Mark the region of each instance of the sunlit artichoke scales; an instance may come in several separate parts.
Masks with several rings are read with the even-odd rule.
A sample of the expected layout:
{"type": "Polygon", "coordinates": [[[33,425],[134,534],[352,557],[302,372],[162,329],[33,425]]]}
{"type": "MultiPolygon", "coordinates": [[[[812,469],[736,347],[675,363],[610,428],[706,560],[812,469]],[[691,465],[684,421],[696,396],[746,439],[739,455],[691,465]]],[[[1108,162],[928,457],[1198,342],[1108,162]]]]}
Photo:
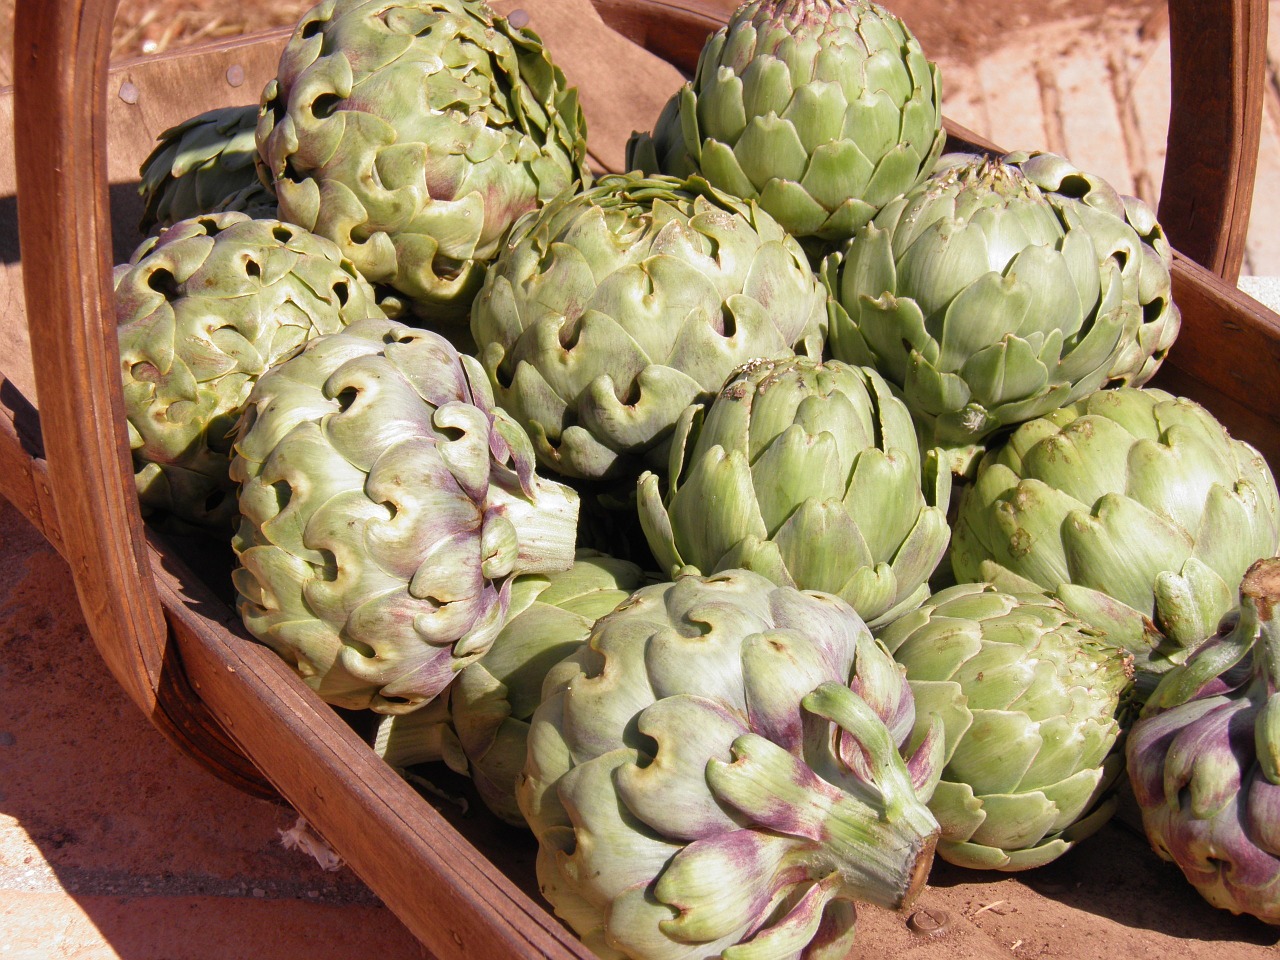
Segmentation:
{"type": "Polygon", "coordinates": [[[901,907],[918,893],[931,859],[936,825],[918,795],[934,783],[942,731],[904,761],[897,748],[914,724],[910,693],[901,671],[849,607],[835,597],[777,586],[745,570],[643,588],[595,626],[588,644],[551,671],[530,730],[528,765],[518,787],[520,806],[539,841],[538,874],[541,889],[563,919],[602,957],[795,956],[805,949],[847,951],[854,935],[854,899],[901,907]]]}
{"type": "MultiPolygon", "coordinates": [[[[1121,772],[1122,760],[1114,748],[1120,729],[1117,713],[1129,683],[1127,659],[1057,603],[1039,594],[1007,594],[987,584],[963,584],[945,590],[876,634],[906,669],[920,717],[941,717],[946,731],[945,766],[929,806],[941,825],[938,855],[951,862],[976,869],[1023,870],[1050,862],[1105,824],[1114,808],[1114,799],[1105,796],[1121,772]]],[[[922,724],[917,739],[930,732],[922,724]]]]}
{"type": "Polygon", "coordinates": [[[981,460],[974,484],[961,496],[950,556],[958,580],[986,580],[1053,591],[1077,614],[1139,657],[1139,666],[1160,670],[1215,633],[1220,619],[1236,605],[1235,585],[1254,561],[1280,552],[1280,494],[1265,461],[1252,447],[1233,439],[1202,406],[1155,389],[1121,388],[1102,392],[1022,426],[981,460]]]}
{"type": "Polygon", "coordinates": [[[296,347],[318,335],[336,332],[352,321],[381,315],[373,290],[333,244],[298,227],[273,220],[252,220],[244,213],[223,213],[182,221],[141,245],[128,263],[115,268],[115,299],[124,399],[138,495],[145,510],[159,510],[185,524],[227,536],[236,518],[235,488],[228,475],[232,431],[257,378],[296,347]]]}
{"type": "Polygon", "coordinates": [[[1141,384],[1154,373],[1177,332],[1179,315],[1170,297],[1169,250],[1149,210],[1137,200],[1122,198],[1108,185],[1051,154],[1011,154],[1003,158],[963,155],[944,156],[933,175],[903,196],[890,202],[861,230],[844,255],[834,254],[823,265],[823,276],[833,295],[830,351],[840,360],[874,366],[899,388],[920,426],[924,444],[952,447],[955,468],[965,471],[985,438],[1001,428],[1043,415],[1113,383],[1141,384]]]}
{"type": "Polygon", "coordinates": [[[679,176],[699,174],[722,190],[757,201],[793,235],[831,241],[846,240],[883,205],[925,177],[943,148],[940,75],[903,22],[878,5],[860,0],[755,0],[739,7],[703,48],[695,76],[667,104],[651,134],[636,134],[627,148],[629,167],[679,176]]]}
{"type": "Polygon", "coordinates": [[[1129,735],[1126,750],[1129,775],[1147,834],[1157,854],[1177,864],[1190,881],[1212,905],[1280,925],[1280,559],[1265,559],[1249,570],[1241,586],[1239,620],[1194,653],[1187,663],[1166,675],[1129,735]]]}
{"type": "Polygon", "coordinates": [[[513,220],[568,187],[591,179],[585,165],[585,128],[577,99],[533,32],[514,27],[477,0],[340,0],[315,6],[298,25],[265,92],[257,133],[259,149],[279,196],[281,215],[334,240],[372,283],[389,285],[405,297],[416,312],[436,317],[464,317],[489,261],[513,220]]]}
{"type": "Polygon", "coordinates": [[[951,472],[934,454],[923,465],[911,419],[904,404],[875,370],[800,357],[754,361],[736,371],[708,407],[690,407],[682,415],[675,432],[664,494],[658,474],[644,473],[639,482],[639,515],[652,551],[667,574],[746,568],[765,575],[778,584],[837,593],[871,624],[886,622],[918,605],[928,594],[927,582],[945,552],[950,535],[946,520],[951,472]]]}
{"type": "Polygon", "coordinates": [[[675,422],[687,404],[710,398],[737,365],[754,358],[820,353],[826,328],[825,295],[796,240],[756,206],[718,192],[699,179],[633,176],[607,176],[587,192],[559,197],[515,226],[501,256],[491,268],[472,312],[471,329],[499,403],[529,432],[542,465],[567,476],[593,479],[626,475],[645,463],[661,467],[675,422]]]}
{"type": "Polygon", "coordinates": [[[216,212],[243,212],[255,218],[275,217],[277,206],[275,195],[260,179],[257,172],[256,132],[258,109],[256,104],[210,110],[163,131],[157,138],[157,145],[141,165],[139,192],[146,204],[139,227],[143,233],[170,226],[178,221],[216,212]]]}
{"type": "Polygon", "coordinates": [[[240,484],[240,527],[233,543],[240,565],[234,575],[241,615],[253,634],[288,659],[323,698],[336,705],[392,712],[414,709],[440,694],[461,668],[485,652],[505,622],[514,575],[566,569],[572,563],[577,509],[577,494],[534,474],[533,454],[523,433],[493,405],[482,370],[436,334],[373,319],[313,342],[262,377],[251,394],[236,442],[231,476],[240,484]]]}

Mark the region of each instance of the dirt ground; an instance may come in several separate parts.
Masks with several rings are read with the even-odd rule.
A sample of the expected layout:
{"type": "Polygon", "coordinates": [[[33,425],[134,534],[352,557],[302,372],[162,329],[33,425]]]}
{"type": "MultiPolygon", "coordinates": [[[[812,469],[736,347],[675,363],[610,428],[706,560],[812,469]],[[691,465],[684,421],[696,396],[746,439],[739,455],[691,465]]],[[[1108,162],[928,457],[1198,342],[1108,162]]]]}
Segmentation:
{"type": "MultiPolygon", "coordinates": [[[[929,55],[962,57],[998,47],[1003,31],[1036,23],[1093,17],[1158,24],[1166,5],[1164,0],[918,0],[890,0],[885,5],[901,16],[918,36],[929,55]]],[[[183,0],[120,0],[113,37],[114,56],[121,58],[145,55],[214,38],[223,38],[294,23],[313,4],[313,0],[183,0]]],[[[7,39],[11,37],[15,0],[0,0],[0,38],[6,38],[0,53],[0,87],[12,83],[12,61],[7,39]]],[[[735,0],[704,0],[703,7],[717,2],[731,10],[735,0]]]]}

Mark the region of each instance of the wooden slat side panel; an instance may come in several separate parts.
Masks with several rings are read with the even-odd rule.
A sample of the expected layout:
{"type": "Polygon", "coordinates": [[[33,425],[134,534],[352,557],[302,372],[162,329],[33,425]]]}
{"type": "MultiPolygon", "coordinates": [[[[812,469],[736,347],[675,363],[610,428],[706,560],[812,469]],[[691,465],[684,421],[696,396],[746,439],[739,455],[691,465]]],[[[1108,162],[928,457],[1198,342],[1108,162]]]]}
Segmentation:
{"type": "Polygon", "coordinates": [[[1280,316],[1185,257],[1177,253],[1173,268],[1173,297],[1183,314],[1182,330],[1164,365],[1201,384],[1211,385],[1216,394],[1251,413],[1249,426],[1239,425],[1249,433],[1241,436],[1258,446],[1271,440],[1258,432],[1265,429],[1273,438],[1280,435],[1280,316]]]}
{"type": "Polygon", "coordinates": [[[366,882],[440,960],[487,958],[591,960],[592,954],[480,854],[306,687],[282,660],[266,648],[228,631],[235,618],[222,602],[183,576],[180,563],[167,570],[157,565],[157,584],[180,641],[182,661],[195,689],[245,753],[270,775],[275,788],[336,848],[366,882]]]}
{"type": "Polygon", "coordinates": [[[1172,104],[1159,217],[1174,246],[1211,271],[1234,283],[1238,279],[1248,225],[1259,148],[1266,68],[1267,0],[1173,0],[1169,3],[1172,74],[1172,104]]]}

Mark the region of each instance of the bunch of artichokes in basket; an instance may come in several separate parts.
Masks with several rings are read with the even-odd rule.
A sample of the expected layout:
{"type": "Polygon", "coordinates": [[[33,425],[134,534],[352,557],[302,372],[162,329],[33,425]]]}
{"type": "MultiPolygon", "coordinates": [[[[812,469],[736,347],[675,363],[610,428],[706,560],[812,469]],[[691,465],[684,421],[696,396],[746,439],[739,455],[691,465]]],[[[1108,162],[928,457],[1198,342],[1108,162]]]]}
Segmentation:
{"type": "Polygon", "coordinates": [[[400,770],[444,760],[501,820],[534,831],[539,885],[559,916],[601,957],[800,958],[848,954],[859,902],[899,908],[920,892],[935,853],[961,867],[1024,871],[1050,862],[1097,832],[1117,808],[1127,766],[1155,850],[1175,860],[1213,903],[1280,923],[1275,687],[1272,556],[1280,552],[1280,493],[1265,461],[1194,402],[1147,387],[1178,335],[1168,245],[1150,208],[1050,152],[942,155],[941,78],[903,21],[868,0],[751,0],[707,41],[695,75],[628,145],[630,172],[592,179],[579,100],[537,35],[472,0],[324,0],[301,20],[258,104],[195,117],[166,131],[143,171],[149,238],[116,276],[122,375],[141,506],[153,517],[230,542],[242,621],[328,703],[382,714],[375,747],[400,770]]]}

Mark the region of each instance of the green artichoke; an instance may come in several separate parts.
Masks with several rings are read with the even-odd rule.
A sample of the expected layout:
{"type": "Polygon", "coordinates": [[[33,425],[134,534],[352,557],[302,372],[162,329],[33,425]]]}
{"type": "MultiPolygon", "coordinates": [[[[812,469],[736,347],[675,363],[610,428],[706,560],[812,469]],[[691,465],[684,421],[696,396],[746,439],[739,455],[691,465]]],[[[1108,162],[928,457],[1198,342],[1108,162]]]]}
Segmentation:
{"type": "Polygon", "coordinates": [[[256,167],[257,152],[255,138],[258,110],[256,105],[222,108],[202,113],[160,133],[157,145],[141,165],[139,192],[146,204],[139,226],[144,235],[182,220],[216,212],[243,212],[255,218],[275,218],[278,206],[273,191],[260,181],[256,167]]]}
{"type": "Polygon", "coordinates": [[[392,713],[409,711],[435,698],[464,666],[483,655],[507,619],[514,576],[567,569],[572,563],[578,497],[570,489],[535,476],[533,453],[522,431],[493,406],[482,369],[438,335],[385,320],[359,321],[338,334],[317,338],[259,379],[248,401],[235,444],[231,475],[240,485],[241,523],[233,543],[240,565],[233,575],[243,620],[251,633],[291,662],[309,685],[333,705],[392,713]]]}
{"type": "Polygon", "coordinates": [[[709,408],[692,406],[681,415],[671,448],[668,488],[664,502],[658,477],[648,472],[638,482],[641,524],[660,567],[672,574],[744,568],[760,572],[778,584],[835,593],[847,602],[873,627],[919,605],[928,595],[928,579],[944,555],[950,534],[946,519],[952,476],[935,453],[927,459],[927,481],[922,492],[922,463],[908,409],[875,370],[799,357],[748,363],[730,378],[709,408]]]}
{"type": "Polygon", "coordinates": [[[910,691],[902,672],[849,606],[833,596],[780,587],[747,570],[642,588],[611,614],[598,621],[588,643],[550,671],[529,732],[528,762],[517,789],[521,809],[539,841],[538,878],[544,896],[593,951],[606,958],[846,956],[854,935],[855,899],[897,908],[909,902],[923,885],[938,827],[923,801],[936,778],[941,746],[941,726],[904,762],[898,750],[915,721],[910,691]]]}
{"type": "Polygon", "coordinates": [[[758,207],[716,191],[700,179],[644,178],[636,174],[605,177],[593,188],[575,196],[563,195],[517,225],[502,256],[491,268],[472,312],[472,332],[500,404],[528,429],[542,464],[570,477],[595,478],[635,475],[639,464],[661,465],[678,415],[689,403],[709,400],[736,366],[752,358],[821,353],[826,321],[824,293],[796,240],[758,207]]]}
{"type": "Polygon", "coordinates": [[[1006,594],[987,584],[963,584],[941,591],[921,607],[879,631],[878,636],[906,670],[917,707],[917,741],[929,733],[921,718],[940,716],[945,727],[945,767],[929,805],[942,828],[937,853],[948,862],[977,869],[1020,870],[1049,863],[1105,823],[1115,808],[1115,798],[1104,798],[1122,771],[1121,754],[1114,749],[1120,729],[1116,716],[1130,683],[1127,660],[1100,640],[1099,635],[1042,594],[1006,594]]]}
{"type": "Polygon", "coordinates": [[[677,176],[699,174],[719,189],[757,202],[793,235],[829,241],[847,240],[887,202],[913,187],[929,173],[943,148],[940,75],[903,22],[878,5],[861,0],[754,0],[741,6],[703,48],[695,75],[666,105],[651,135],[636,134],[628,145],[628,167],[677,176]]]}
{"type": "Polygon", "coordinates": [[[1264,559],[1248,570],[1241,588],[1238,621],[1197,650],[1185,665],[1167,673],[1129,734],[1126,747],[1129,775],[1148,838],[1158,855],[1175,863],[1208,902],[1237,914],[1248,913],[1270,924],[1280,924],[1280,559],[1264,559]]]}
{"type": "Polygon", "coordinates": [[[845,255],[833,254],[823,263],[823,277],[833,295],[830,350],[840,360],[875,367],[902,391],[926,445],[953,449],[953,466],[963,473],[981,451],[978,445],[998,429],[1040,416],[1092,393],[1110,382],[1138,385],[1154,373],[1177,332],[1179,315],[1170,297],[1169,250],[1149,209],[1136,200],[1122,200],[1111,187],[1051,154],[1011,154],[1001,159],[961,155],[946,156],[930,179],[888,205],[860,231],[845,255]]]}
{"type": "Polygon", "coordinates": [[[282,55],[278,75],[265,88],[257,132],[258,148],[279,196],[281,215],[335,241],[372,283],[388,285],[406,296],[413,310],[435,318],[464,317],[501,240],[515,219],[576,182],[590,182],[585,162],[585,126],[577,99],[533,32],[515,27],[476,0],[326,0],[304,15],[282,55]]]}
{"type": "Polygon", "coordinates": [[[298,346],[316,336],[337,331],[352,321],[381,315],[372,290],[333,244],[292,225],[272,220],[252,220],[244,213],[223,213],[182,221],[141,245],[127,264],[116,267],[114,282],[124,399],[138,495],[144,510],[161,510],[180,522],[228,536],[237,515],[234,486],[228,476],[232,430],[259,375],[298,346]]]}
{"type": "Polygon", "coordinates": [[[562,572],[516,577],[513,582],[506,623],[482,658],[462,669],[446,697],[437,698],[436,704],[447,702],[447,710],[425,709],[385,718],[380,751],[396,767],[441,760],[459,772],[469,775],[485,805],[502,820],[520,827],[526,825],[516,801],[515,784],[526,760],[529,721],[539,703],[546,673],[585,642],[595,622],[613,609],[647,581],[639,566],[591,551],[579,551],[571,568],[562,572]]]}
{"type": "Polygon", "coordinates": [[[1139,657],[1139,666],[1159,672],[1212,634],[1236,602],[1234,587],[1254,560],[1280,553],[1280,494],[1265,461],[1253,448],[1236,440],[1201,406],[1156,389],[1121,388],[1102,392],[1022,426],[980,462],[974,484],[961,496],[951,549],[952,566],[958,581],[993,580],[1010,589],[1052,590],[1072,612],[1139,657]]]}

